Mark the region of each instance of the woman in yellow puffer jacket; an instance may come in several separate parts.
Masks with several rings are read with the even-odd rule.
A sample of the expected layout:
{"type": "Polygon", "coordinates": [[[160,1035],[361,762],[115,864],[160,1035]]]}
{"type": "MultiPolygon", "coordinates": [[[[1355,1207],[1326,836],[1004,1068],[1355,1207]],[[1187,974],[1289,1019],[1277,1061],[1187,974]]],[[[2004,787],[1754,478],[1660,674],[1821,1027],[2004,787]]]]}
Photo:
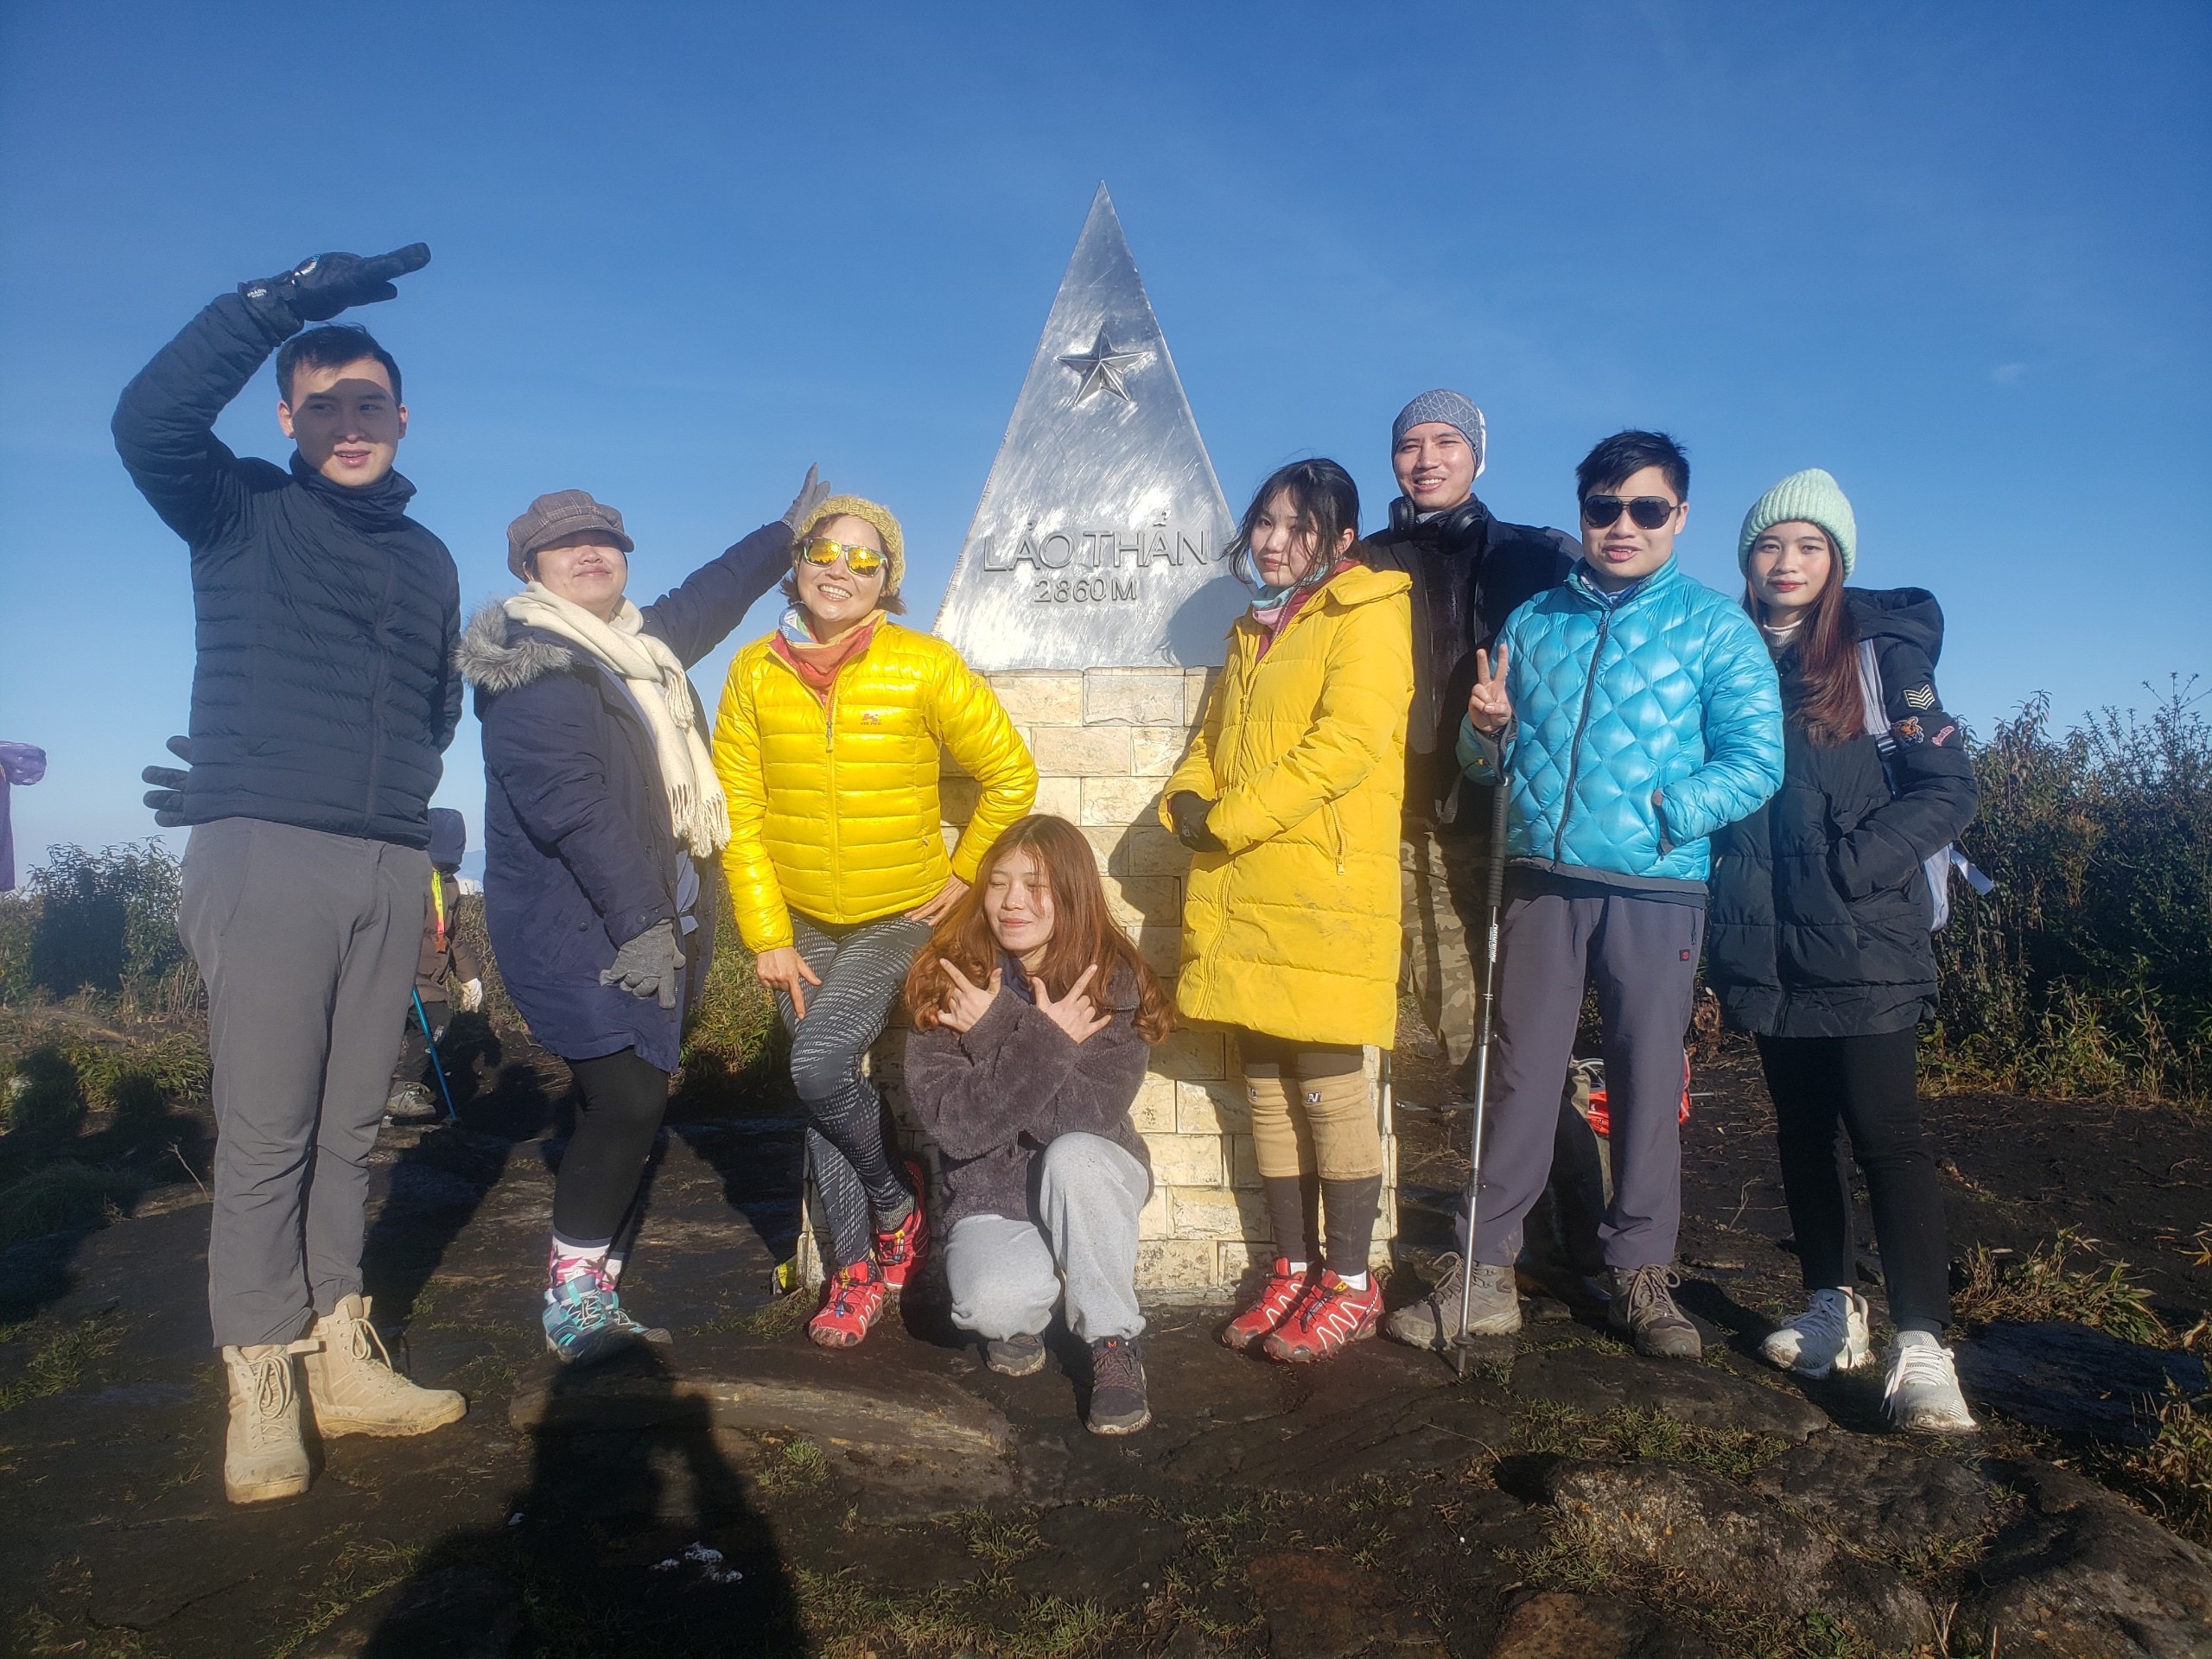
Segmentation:
{"type": "Polygon", "coordinates": [[[1256,599],[1230,630],[1229,659],[1188,756],[1165,788],[1162,818],[1197,855],[1188,879],[1178,1007],[1186,1016],[1237,1027],[1256,1154],[1275,1240],[1274,1268],[1257,1300],[1224,1329],[1224,1342],[1291,1362],[1324,1359],[1375,1332],[1382,1300],[1366,1269],[1384,1163],[1361,1046],[1393,1044],[1400,952],[1398,849],[1408,715],[1413,687],[1408,576],[1358,563],[1357,486],[1336,462],[1319,459],[1283,467],[1264,483],[1247,511],[1231,554],[1256,599]],[[1317,1261],[1313,1213],[1317,1187],[1326,1222],[1326,1246],[1317,1261]]]}
{"type": "Polygon", "coordinates": [[[887,509],[853,496],[830,496],[800,524],[787,593],[795,601],[776,632],[743,649],[731,665],[716,721],[713,757],[728,799],[731,833],[723,857],[736,922],[791,1036],[791,1077],[810,1116],[811,1167],[833,1232],[834,1269],[808,1333],[825,1347],[854,1346],[917,1270],[928,1238],[918,1193],[895,1167],[884,1136],[880,1098],[861,1069],[861,1057],[882,1029],[916,951],[967,888],[985,850],[1033,804],[1037,774],[1029,753],[989,686],[944,641],[893,624],[904,569],[902,532],[887,509]],[[949,858],[944,846],[938,785],[942,748],[981,785],[977,810],[949,858]]]}

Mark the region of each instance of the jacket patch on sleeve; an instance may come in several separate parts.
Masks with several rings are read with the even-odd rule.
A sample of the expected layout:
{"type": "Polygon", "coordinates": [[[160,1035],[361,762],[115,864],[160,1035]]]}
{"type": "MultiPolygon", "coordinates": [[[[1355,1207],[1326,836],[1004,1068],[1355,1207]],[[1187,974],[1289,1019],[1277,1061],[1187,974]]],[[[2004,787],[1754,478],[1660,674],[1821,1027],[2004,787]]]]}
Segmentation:
{"type": "Polygon", "coordinates": [[[1937,699],[1932,683],[1924,683],[1907,690],[1903,697],[1909,706],[1924,712],[1935,709],[1937,699]]]}
{"type": "Polygon", "coordinates": [[[1931,745],[1940,747],[1956,734],[1957,728],[1955,724],[1947,724],[1933,735],[1929,740],[1931,745]]]}
{"type": "Polygon", "coordinates": [[[1892,723],[1891,729],[1891,739],[1897,747],[1907,747],[1916,746],[1928,741],[1918,717],[1910,716],[1892,723]]]}

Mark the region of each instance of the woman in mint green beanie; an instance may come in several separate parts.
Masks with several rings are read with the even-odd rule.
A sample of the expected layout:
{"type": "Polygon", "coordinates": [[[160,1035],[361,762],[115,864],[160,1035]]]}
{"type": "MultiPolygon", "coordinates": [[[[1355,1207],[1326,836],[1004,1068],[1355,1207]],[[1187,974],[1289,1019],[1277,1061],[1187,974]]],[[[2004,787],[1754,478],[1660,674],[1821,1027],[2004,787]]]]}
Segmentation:
{"type": "Polygon", "coordinates": [[[1974,1428],[1943,1336],[1950,1319],[1948,1242],[1938,1178],[1922,1127],[1916,1097],[1916,1027],[1936,1007],[1931,893],[1923,861],[1950,843],[1974,815],[1976,790],[1957,723],[1943,712],[1932,678],[1942,638],[1942,610],[1926,590],[1846,588],[1858,558],[1855,515],[1835,479],[1816,467],[1782,480],[1751,507],[1738,535],[1745,607],[1775,654],[1785,710],[1783,785],[1765,806],[1716,836],[1709,897],[1708,974],[1728,1024],[1755,1034],[1775,1109],[1783,1182],[1810,1304],[1762,1344],[1770,1362],[1817,1377],[1871,1358],[1867,1301],[1857,1290],[1845,1136],[1867,1179],[1896,1338],[1891,1352],[1885,1404],[1900,1427],[1948,1432],[1974,1428]]]}

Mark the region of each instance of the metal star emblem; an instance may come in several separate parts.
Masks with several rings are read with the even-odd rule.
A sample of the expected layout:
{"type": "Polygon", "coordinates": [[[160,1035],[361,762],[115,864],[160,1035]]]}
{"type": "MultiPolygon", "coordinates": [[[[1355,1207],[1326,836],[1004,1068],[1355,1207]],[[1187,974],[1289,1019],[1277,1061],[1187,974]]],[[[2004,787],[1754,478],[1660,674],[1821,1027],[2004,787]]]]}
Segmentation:
{"type": "Polygon", "coordinates": [[[1133,401],[1126,388],[1121,371],[1144,359],[1144,352],[1116,352],[1103,326],[1098,331],[1090,352],[1060,356],[1059,363],[1079,374],[1082,379],[1072,401],[1078,403],[1101,385],[1126,402],[1133,401]]]}

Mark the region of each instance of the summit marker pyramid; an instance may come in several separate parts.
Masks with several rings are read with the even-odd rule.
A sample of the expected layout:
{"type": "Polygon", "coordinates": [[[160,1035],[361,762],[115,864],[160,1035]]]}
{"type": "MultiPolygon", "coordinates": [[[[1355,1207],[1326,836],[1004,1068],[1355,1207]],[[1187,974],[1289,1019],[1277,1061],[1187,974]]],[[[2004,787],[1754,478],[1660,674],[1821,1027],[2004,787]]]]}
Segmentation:
{"type": "Polygon", "coordinates": [[[1228,626],[1249,598],[1222,556],[1233,529],[1227,505],[1108,192],[1101,183],[1059,288],[939,610],[934,629],[980,671],[1219,665],[1228,626]]]}

